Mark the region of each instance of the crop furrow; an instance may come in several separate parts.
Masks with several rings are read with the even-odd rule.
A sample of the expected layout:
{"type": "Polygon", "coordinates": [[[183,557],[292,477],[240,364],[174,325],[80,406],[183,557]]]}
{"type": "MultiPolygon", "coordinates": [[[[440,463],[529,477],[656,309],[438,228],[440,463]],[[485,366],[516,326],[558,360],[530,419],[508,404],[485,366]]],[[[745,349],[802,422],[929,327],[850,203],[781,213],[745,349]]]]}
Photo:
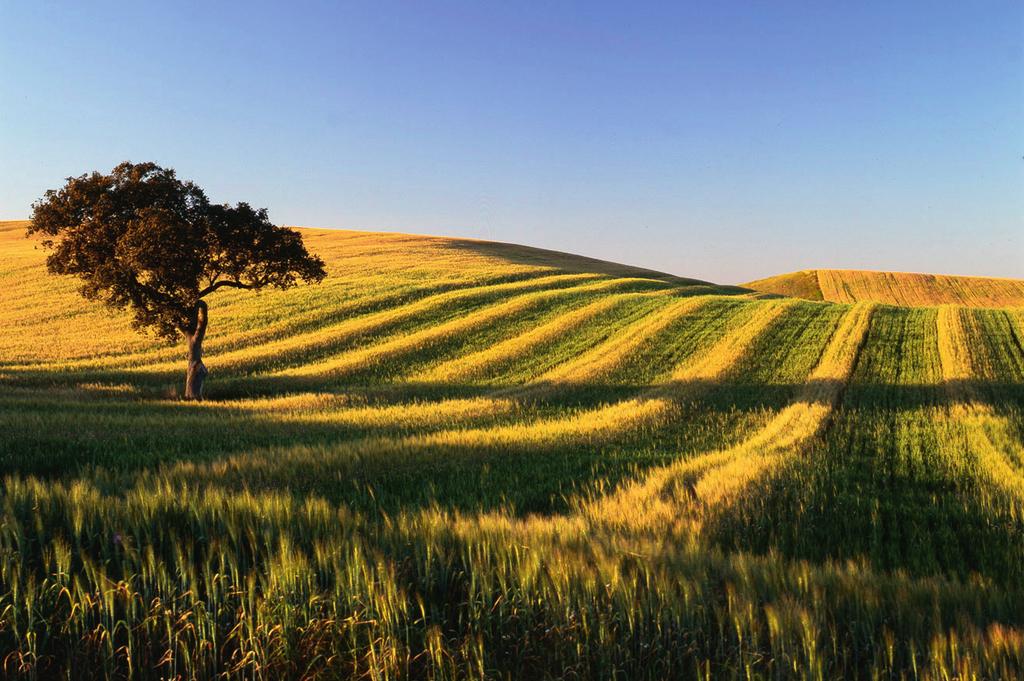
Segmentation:
{"type": "Polygon", "coordinates": [[[546,372],[538,378],[538,383],[552,383],[557,384],[590,382],[605,375],[618,366],[628,356],[650,341],[660,331],[681,317],[696,310],[707,303],[708,299],[704,297],[683,298],[651,316],[643,318],[623,329],[607,342],[584,353],[578,357],[557,366],[546,372]]]}
{"type": "Polygon", "coordinates": [[[535,348],[559,336],[573,331],[596,316],[622,304],[628,298],[624,296],[615,296],[601,299],[553,319],[548,322],[507,340],[471,354],[454,358],[412,378],[419,381],[451,381],[473,379],[490,367],[527,355],[535,348]]]}
{"type": "Polygon", "coordinates": [[[535,307],[558,299],[580,294],[597,293],[608,293],[619,287],[631,285],[631,280],[614,279],[594,283],[527,293],[503,302],[495,303],[443,323],[433,322],[423,328],[363,347],[356,348],[329,359],[273,372],[271,376],[328,376],[334,378],[362,369],[385,359],[397,357],[422,349],[428,345],[485,327],[492,323],[527,311],[535,307]]]}
{"type": "Polygon", "coordinates": [[[1024,471],[1020,464],[1024,459],[1024,447],[1008,430],[1004,420],[998,416],[990,405],[983,402],[975,373],[973,345],[963,316],[969,312],[961,307],[943,306],[937,315],[937,329],[943,381],[950,398],[949,413],[969,434],[967,440],[989,485],[1008,497],[1011,504],[1019,510],[1024,510],[1024,471]]]}
{"type": "Polygon", "coordinates": [[[674,371],[670,380],[650,388],[634,398],[593,409],[586,409],[570,416],[484,428],[457,428],[396,438],[372,437],[316,450],[315,457],[307,448],[248,453],[243,456],[232,456],[210,464],[181,464],[161,474],[167,479],[231,480],[233,484],[273,484],[275,480],[288,478],[291,472],[314,461],[322,479],[309,481],[313,486],[333,481],[332,470],[343,470],[354,461],[391,456],[397,465],[404,458],[428,456],[438,458],[442,453],[473,452],[478,454],[490,451],[525,452],[564,446],[592,446],[612,440],[641,427],[653,427],[670,417],[681,400],[691,400],[747,352],[758,336],[778,320],[793,302],[749,303],[756,306],[756,311],[709,348],[689,369],[681,367],[674,371]],[[198,466],[204,466],[205,474],[197,471],[198,466]]]}
{"type": "MultiPolygon", "coordinates": [[[[384,332],[404,324],[431,324],[448,309],[454,311],[506,295],[541,290],[559,290],[600,278],[596,275],[574,274],[553,276],[457,290],[429,296],[405,305],[355,317],[314,331],[287,336],[278,340],[217,355],[211,359],[211,367],[219,373],[238,374],[252,372],[268,367],[307,362],[313,357],[322,356],[368,336],[384,332]]],[[[43,365],[7,369],[14,378],[42,373],[75,374],[75,380],[87,380],[82,376],[102,378],[104,372],[87,364],[75,365],[43,365]]],[[[156,363],[133,366],[116,365],[118,374],[130,376],[159,374],[165,377],[178,374],[181,370],[180,361],[164,360],[156,363]]]]}
{"type": "MultiPolygon", "coordinates": [[[[733,501],[750,482],[800,452],[800,447],[821,432],[842,395],[864,343],[874,306],[870,304],[859,304],[851,309],[833,335],[820,360],[794,401],[753,436],[737,446],[677,462],[653,472],[644,479],[630,484],[616,493],[586,505],[580,510],[588,517],[603,524],[634,528],[698,531],[704,515],[714,508],[733,501]]],[[[720,375],[729,366],[710,355],[706,360],[690,370],[696,375],[720,375]]]]}
{"type": "MultiPolygon", "coordinates": [[[[283,421],[328,424],[342,424],[365,427],[375,424],[394,424],[405,420],[407,414],[423,429],[479,416],[496,416],[522,411],[524,395],[535,397],[543,393],[554,395],[562,386],[546,381],[542,384],[530,383],[513,388],[490,389],[486,395],[469,399],[460,398],[377,405],[363,403],[349,394],[308,392],[269,398],[248,399],[208,402],[193,407],[206,411],[222,412],[226,414],[241,413],[283,421]]],[[[618,348],[618,337],[614,335],[593,347],[598,351],[606,345],[618,348]]],[[[629,329],[630,337],[637,335],[637,329],[629,329]]],[[[636,296],[641,294],[623,294],[627,296],[636,296]]]]}

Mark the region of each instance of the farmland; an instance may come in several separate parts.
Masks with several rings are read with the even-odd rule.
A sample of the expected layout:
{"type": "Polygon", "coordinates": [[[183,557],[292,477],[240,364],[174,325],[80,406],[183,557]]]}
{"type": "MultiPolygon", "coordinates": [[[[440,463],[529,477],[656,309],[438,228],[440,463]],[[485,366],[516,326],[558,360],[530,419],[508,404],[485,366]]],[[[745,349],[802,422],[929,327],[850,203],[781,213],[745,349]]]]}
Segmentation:
{"type": "Polygon", "coordinates": [[[133,331],[126,316],[80,298],[74,280],[50,277],[23,223],[0,223],[0,664],[10,678],[152,678],[1007,679],[1024,677],[1024,307],[1024,282],[808,272],[785,280],[785,288],[722,286],[615,264],[508,244],[366,232],[303,230],[306,245],[328,263],[323,284],[273,292],[220,291],[210,296],[208,400],[180,401],[184,351],[133,331]]]}
{"type": "Polygon", "coordinates": [[[842,303],[875,302],[901,306],[934,306],[946,304],[974,307],[997,308],[1024,306],[1024,280],[923,274],[915,273],[848,270],[806,270],[754,281],[744,285],[748,288],[765,293],[842,303]]]}

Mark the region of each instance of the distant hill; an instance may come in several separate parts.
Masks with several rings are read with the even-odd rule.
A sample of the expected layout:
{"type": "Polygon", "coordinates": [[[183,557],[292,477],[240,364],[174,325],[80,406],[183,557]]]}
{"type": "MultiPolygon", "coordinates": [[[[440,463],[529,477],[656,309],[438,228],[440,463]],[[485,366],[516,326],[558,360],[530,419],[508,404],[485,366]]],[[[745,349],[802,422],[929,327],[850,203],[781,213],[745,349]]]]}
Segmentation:
{"type": "Polygon", "coordinates": [[[746,283],[744,287],[760,292],[807,299],[844,303],[867,301],[906,306],[928,306],[946,304],[993,308],[1024,306],[1024,280],[915,273],[817,269],[784,274],[746,283]]]}
{"type": "MultiPolygon", "coordinates": [[[[333,246],[346,245],[350,253],[364,258],[371,254],[386,260],[388,254],[399,254],[404,259],[437,258],[439,254],[465,253],[524,267],[545,268],[565,273],[587,273],[619,277],[637,277],[686,286],[706,286],[710,292],[741,294],[747,292],[740,287],[714,284],[698,279],[678,276],[650,269],[607,261],[580,255],[517,244],[474,239],[389,232],[371,232],[355,230],[292,226],[314,242],[325,239],[333,246]]],[[[30,224],[27,220],[0,221],[0,245],[6,252],[9,244],[23,251],[36,249],[38,239],[25,239],[25,231],[30,224]]],[[[339,252],[339,260],[344,262],[344,254],[339,252]]]]}

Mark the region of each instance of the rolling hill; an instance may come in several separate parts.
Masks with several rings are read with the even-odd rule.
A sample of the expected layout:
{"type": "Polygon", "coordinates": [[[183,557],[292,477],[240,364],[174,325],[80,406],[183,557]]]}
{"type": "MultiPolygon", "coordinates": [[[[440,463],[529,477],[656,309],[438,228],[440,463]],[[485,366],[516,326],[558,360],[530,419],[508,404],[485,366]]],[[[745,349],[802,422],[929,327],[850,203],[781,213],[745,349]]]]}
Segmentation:
{"type": "Polygon", "coordinates": [[[221,290],[210,297],[207,401],[179,402],[184,350],[134,333],[125,315],[79,298],[74,281],[49,276],[22,223],[3,223],[0,234],[0,661],[9,677],[60,678],[71,668],[94,670],[98,678],[723,678],[728,679],[1021,678],[1024,659],[1024,310],[984,306],[1013,288],[938,277],[902,292],[902,275],[793,275],[740,289],[512,244],[398,234],[306,229],[303,238],[327,262],[329,277],[320,285],[260,294],[221,290]],[[875,290],[913,306],[874,302],[875,290]]]}
{"type": "Polygon", "coordinates": [[[779,275],[747,283],[744,287],[761,292],[793,297],[842,303],[873,302],[903,306],[934,306],[947,304],[974,307],[999,308],[1024,306],[1024,279],[1007,279],[894,272],[817,269],[779,275]]]}

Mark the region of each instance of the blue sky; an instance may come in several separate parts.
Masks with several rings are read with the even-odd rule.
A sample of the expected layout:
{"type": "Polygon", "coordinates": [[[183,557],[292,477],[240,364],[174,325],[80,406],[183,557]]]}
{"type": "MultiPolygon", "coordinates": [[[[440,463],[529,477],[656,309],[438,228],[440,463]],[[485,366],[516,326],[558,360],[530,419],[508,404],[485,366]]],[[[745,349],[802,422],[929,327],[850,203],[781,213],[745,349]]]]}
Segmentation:
{"type": "Polygon", "coordinates": [[[382,2],[344,3],[63,3],[0,2],[0,218],[27,218],[32,201],[70,175],[109,169],[121,160],[155,160],[200,183],[214,201],[265,205],[278,223],[468,236],[555,248],[731,284],[804,267],[845,267],[1024,277],[1024,6],[1019,2],[824,3],[382,2]]]}

